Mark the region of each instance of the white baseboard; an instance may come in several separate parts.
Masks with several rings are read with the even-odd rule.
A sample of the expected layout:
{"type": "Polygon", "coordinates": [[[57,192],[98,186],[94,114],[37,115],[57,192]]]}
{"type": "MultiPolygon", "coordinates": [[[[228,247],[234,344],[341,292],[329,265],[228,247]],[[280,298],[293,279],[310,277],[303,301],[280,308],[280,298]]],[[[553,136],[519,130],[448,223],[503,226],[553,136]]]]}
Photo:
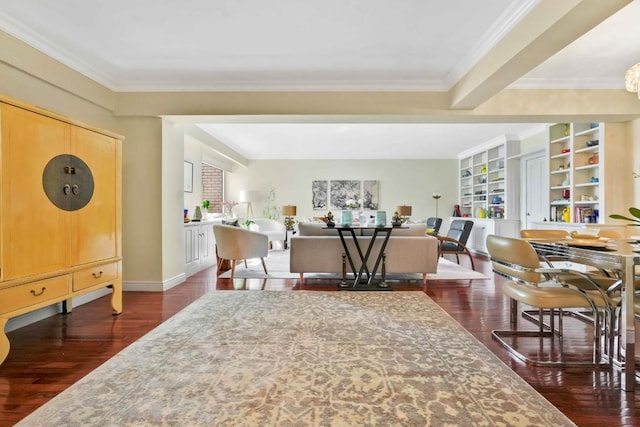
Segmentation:
{"type": "Polygon", "coordinates": [[[174,277],[161,282],[135,281],[131,281],[123,282],[123,290],[127,291],[160,292],[162,292],[172,288],[184,282],[187,277],[185,273],[182,273],[174,277]]]}

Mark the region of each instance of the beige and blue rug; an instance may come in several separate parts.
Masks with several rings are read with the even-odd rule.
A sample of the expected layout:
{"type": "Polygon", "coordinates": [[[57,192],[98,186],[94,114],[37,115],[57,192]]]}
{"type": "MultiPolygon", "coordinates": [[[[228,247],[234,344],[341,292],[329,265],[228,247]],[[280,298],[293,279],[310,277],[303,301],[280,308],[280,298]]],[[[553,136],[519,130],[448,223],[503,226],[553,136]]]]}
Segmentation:
{"type": "Polygon", "coordinates": [[[21,426],[339,426],[564,426],[573,425],[568,419],[498,359],[422,292],[317,292],[313,291],[271,292],[214,291],[202,297],[49,402],[21,422],[21,426]]]}

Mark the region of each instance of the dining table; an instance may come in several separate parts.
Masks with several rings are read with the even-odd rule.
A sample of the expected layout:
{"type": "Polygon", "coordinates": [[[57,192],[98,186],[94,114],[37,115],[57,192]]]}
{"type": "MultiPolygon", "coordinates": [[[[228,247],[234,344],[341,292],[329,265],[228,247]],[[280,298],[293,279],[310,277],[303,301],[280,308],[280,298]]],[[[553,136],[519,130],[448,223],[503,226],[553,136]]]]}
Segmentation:
{"type": "Polygon", "coordinates": [[[631,392],[635,390],[636,381],[635,348],[636,343],[634,297],[635,286],[636,266],[640,264],[640,240],[632,239],[624,239],[610,240],[602,238],[595,239],[590,236],[587,238],[570,238],[558,240],[546,239],[527,239],[535,249],[538,254],[546,257],[566,260],[566,262],[589,266],[610,272],[622,281],[621,294],[620,325],[619,332],[620,352],[609,356],[615,358],[614,365],[622,370],[621,386],[623,390],[631,392]]]}

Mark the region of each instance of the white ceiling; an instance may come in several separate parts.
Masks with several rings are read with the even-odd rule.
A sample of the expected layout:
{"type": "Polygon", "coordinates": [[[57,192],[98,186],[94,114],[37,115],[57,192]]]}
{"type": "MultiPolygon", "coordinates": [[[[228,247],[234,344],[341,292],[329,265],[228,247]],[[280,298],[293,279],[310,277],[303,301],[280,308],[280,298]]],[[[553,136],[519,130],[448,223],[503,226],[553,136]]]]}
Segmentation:
{"type": "MultiPolygon", "coordinates": [[[[287,91],[311,90],[448,91],[540,2],[552,2],[556,0],[213,0],[160,1],[156,0],[19,0],[0,0],[0,28],[113,90],[118,91],[226,91],[230,90],[287,91]]],[[[474,145],[505,134],[519,134],[537,124],[410,124],[288,123],[280,116],[277,123],[216,123],[203,126],[208,132],[247,158],[433,158],[448,158],[474,145]]],[[[622,88],[624,71],[640,59],[640,0],[636,0],[512,83],[514,88],[622,88]]]]}

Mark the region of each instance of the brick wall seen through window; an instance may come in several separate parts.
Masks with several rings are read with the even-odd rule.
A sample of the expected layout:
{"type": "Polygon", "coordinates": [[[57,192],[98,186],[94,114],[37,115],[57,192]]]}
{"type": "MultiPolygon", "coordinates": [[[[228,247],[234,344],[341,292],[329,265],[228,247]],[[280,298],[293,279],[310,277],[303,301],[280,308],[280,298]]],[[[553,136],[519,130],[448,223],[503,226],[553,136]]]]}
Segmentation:
{"type": "Polygon", "coordinates": [[[203,162],[202,165],[202,194],[203,200],[210,200],[210,205],[209,212],[217,212],[218,213],[223,212],[221,204],[223,200],[224,176],[223,170],[220,169],[203,162]]]}

